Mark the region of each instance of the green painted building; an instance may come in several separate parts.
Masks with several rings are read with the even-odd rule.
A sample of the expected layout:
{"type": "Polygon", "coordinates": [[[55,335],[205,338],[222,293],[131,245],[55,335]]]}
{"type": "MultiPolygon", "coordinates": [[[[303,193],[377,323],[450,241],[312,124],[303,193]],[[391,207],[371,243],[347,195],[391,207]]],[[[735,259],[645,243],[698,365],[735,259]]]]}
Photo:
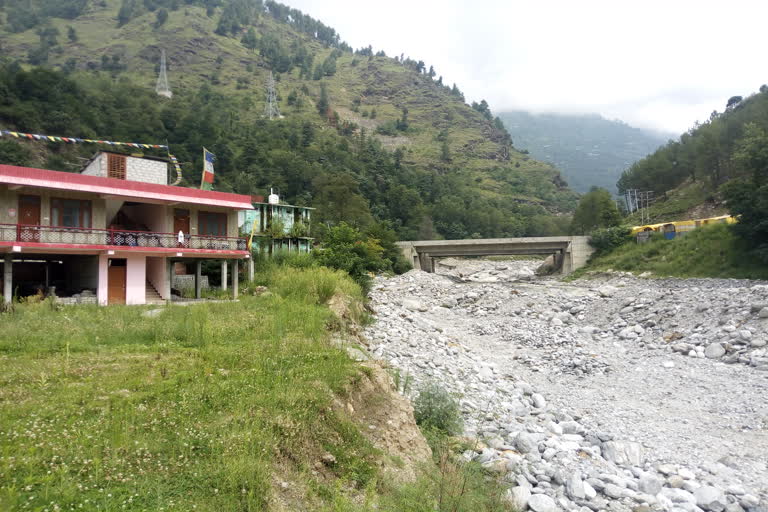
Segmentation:
{"type": "Polygon", "coordinates": [[[254,209],[239,212],[239,221],[240,231],[243,236],[251,237],[252,252],[257,250],[270,254],[279,251],[283,251],[307,253],[312,249],[313,240],[310,229],[312,208],[277,203],[277,195],[270,195],[270,201],[274,198],[275,202],[252,202],[254,209]]]}

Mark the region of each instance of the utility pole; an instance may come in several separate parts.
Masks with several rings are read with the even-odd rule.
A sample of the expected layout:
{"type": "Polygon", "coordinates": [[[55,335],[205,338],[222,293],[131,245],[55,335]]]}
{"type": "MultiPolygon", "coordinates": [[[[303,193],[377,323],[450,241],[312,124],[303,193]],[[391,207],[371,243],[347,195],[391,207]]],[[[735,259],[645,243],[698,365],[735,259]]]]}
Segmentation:
{"type": "Polygon", "coordinates": [[[641,224],[645,224],[650,222],[650,215],[649,208],[654,200],[654,195],[653,191],[640,191],[637,189],[629,189],[625,191],[624,197],[628,213],[633,213],[639,210],[641,224]]]}
{"type": "Polygon", "coordinates": [[[167,75],[166,54],[164,48],[161,51],[161,56],[160,71],[156,87],[156,93],[161,96],[172,98],[172,92],[169,86],[167,75]]]}
{"type": "Polygon", "coordinates": [[[277,100],[274,76],[272,72],[270,71],[267,83],[267,96],[265,108],[265,117],[271,120],[284,117],[280,113],[277,100]]]}

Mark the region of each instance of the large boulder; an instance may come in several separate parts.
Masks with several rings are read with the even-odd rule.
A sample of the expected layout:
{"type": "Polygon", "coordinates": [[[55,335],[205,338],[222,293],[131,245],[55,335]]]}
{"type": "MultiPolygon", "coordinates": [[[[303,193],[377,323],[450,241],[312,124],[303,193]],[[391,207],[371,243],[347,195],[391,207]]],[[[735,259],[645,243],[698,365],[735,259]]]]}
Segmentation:
{"type": "Polygon", "coordinates": [[[725,355],[726,351],[724,347],[719,343],[711,343],[706,347],[705,352],[705,357],[712,359],[717,359],[725,355]]]}
{"type": "Polygon", "coordinates": [[[655,475],[651,473],[645,473],[641,475],[638,483],[638,487],[641,492],[654,496],[660,492],[663,486],[663,482],[660,478],[655,475]]]}
{"type": "Polygon", "coordinates": [[[531,495],[529,487],[517,486],[507,491],[507,499],[517,511],[523,511],[527,509],[531,495]]]}
{"type": "Polygon", "coordinates": [[[530,453],[536,451],[538,446],[538,442],[529,434],[525,433],[519,433],[515,440],[515,446],[521,453],[525,454],[530,453]]]}
{"type": "Polygon", "coordinates": [[[583,481],[580,474],[578,472],[571,474],[569,478],[565,481],[566,493],[570,499],[574,500],[581,499],[585,499],[585,489],[583,481]]]}
{"type": "Polygon", "coordinates": [[[607,441],[602,446],[602,456],[606,459],[620,466],[638,466],[642,464],[642,447],[639,443],[627,441],[607,441]]]}
{"type": "Polygon", "coordinates": [[[727,504],[726,498],[723,492],[716,488],[711,486],[702,486],[695,490],[693,494],[696,500],[696,505],[704,510],[712,512],[722,512],[727,504]]]}
{"type": "Polygon", "coordinates": [[[555,501],[550,497],[543,494],[533,494],[530,498],[528,502],[529,508],[535,512],[557,512],[557,507],[555,501]]]}
{"type": "Polygon", "coordinates": [[[693,494],[689,492],[682,489],[676,488],[670,488],[664,487],[659,495],[668,498],[672,503],[679,504],[684,504],[686,503],[694,505],[696,504],[696,499],[693,494]]]}

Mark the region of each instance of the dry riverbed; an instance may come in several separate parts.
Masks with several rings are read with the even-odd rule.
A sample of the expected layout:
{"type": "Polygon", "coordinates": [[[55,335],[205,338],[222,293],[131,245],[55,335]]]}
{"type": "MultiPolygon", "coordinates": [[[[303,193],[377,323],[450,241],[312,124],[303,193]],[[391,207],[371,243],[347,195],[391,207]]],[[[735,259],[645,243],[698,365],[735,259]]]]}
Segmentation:
{"type": "Polygon", "coordinates": [[[532,275],[538,262],[466,260],[443,260],[434,275],[416,271],[377,281],[372,296],[378,321],[366,331],[373,357],[383,359],[412,379],[411,394],[425,381],[437,381],[460,397],[467,433],[482,439],[481,450],[466,453],[509,480],[509,496],[520,508],[543,512],[559,510],[631,510],[640,507],[666,511],[755,512],[768,509],[768,285],[758,282],[707,279],[685,280],[652,280],[617,274],[569,283],[532,275]]]}

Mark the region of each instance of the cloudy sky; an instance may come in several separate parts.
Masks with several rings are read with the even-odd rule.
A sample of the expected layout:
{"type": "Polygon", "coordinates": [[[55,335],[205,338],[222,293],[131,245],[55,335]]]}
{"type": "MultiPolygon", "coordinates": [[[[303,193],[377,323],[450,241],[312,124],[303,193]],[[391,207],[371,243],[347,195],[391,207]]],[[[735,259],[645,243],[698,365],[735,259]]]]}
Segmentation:
{"type": "Polygon", "coordinates": [[[594,112],[638,126],[676,133],[687,130],[696,120],[705,120],[713,110],[723,111],[728,97],[756,92],[762,83],[768,83],[768,60],[766,56],[768,0],[691,1],[687,0],[473,0],[282,0],[335,28],[355,49],[370,44],[392,56],[402,54],[434,66],[447,83],[456,82],[469,101],[487,100],[495,112],[507,109],[573,113],[594,112]]]}

